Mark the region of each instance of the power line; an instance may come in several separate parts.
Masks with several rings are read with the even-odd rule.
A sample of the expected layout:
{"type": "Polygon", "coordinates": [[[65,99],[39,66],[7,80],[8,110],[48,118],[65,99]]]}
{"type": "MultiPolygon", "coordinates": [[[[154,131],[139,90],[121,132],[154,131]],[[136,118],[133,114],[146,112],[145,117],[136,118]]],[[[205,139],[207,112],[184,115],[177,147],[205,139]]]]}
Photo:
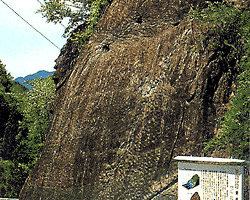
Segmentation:
{"type": "Polygon", "coordinates": [[[21,16],[13,9],[6,3],[2,0],[1,1],[9,8],[17,15],[30,26],[41,35],[52,44],[57,48],[60,50],[60,48],[56,45],[49,39],[34,27],[27,21],[21,16]]]}
{"type": "Polygon", "coordinates": [[[43,5],[40,0],[36,0],[42,5],[43,5]]]}

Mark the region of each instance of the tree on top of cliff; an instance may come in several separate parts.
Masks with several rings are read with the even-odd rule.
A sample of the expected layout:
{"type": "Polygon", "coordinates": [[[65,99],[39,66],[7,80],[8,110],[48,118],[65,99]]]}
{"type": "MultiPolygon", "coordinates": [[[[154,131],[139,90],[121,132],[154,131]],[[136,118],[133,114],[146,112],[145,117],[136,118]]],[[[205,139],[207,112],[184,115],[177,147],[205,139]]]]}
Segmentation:
{"type": "Polygon", "coordinates": [[[65,30],[64,36],[67,37],[73,34],[75,37],[74,41],[81,46],[85,45],[88,39],[92,34],[94,26],[96,25],[98,20],[106,5],[112,1],[110,0],[109,1],[103,0],[70,0],[66,1],[58,0],[45,0],[45,5],[42,5],[40,9],[36,12],[42,13],[43,17],[47,18],[47,22],[61,23],[63,19],[68,18],[69,20],[68,24],[65,30]],[[75,32],[73,31],[83,24],[86,23],[88,27],[84,26],[86,32],[81,33],[82,30],[75,32]]]}
{"type": "Polygon", "coordinates": [[[69,18],[68,26],[65,30],[65,34],[69,32],[71,30],[70,29],[74,28],[84,22],[88,17],[88,8],[90,1],[78,1],[80,0],[72,1],[73,0],[65,1],[58,0],[54,1],[50,0],[45,0],[44,3],[46,4],[42,4],[40,9],[36,12],[42,13],[43,17],[47,18],[47,22],[60,23],[62,22],[64,18],[69,18]]]}

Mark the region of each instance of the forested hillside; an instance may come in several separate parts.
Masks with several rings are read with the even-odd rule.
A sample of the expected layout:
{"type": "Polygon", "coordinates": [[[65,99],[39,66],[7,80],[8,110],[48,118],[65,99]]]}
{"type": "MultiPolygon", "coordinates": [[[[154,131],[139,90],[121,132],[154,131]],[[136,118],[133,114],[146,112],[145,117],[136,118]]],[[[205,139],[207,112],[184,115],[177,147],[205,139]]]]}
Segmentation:
{"type": "Polygon", "coordinates": [[[30,85],[26,83],[24,83],[25,81],[28,82],[37,78],[45,78],[49,76],[51,76],[55,73],[52,72],[48,72],[44,70],[40,70],[42,71],[39,71],[33,74],[30,74],[24,77],[19,77],[13,80],[16,82],[17,82],[26,87],[29,89],[32,89],[30,85]]]}
{"type": "Polygon", "coordinates": [[[0,160],[0,197],[18,197],[20,191],[25,181],[37,160],[40,155],[40,149],[44,143],[47,129],[51,121],[51,117],[47,107],[50,103],[55,90],[55,86],[51,77],[44,79],[37,79],[27,83],[35,89],[30,90],[14,81],[10,74],[7,74],[5,67],[1,61],[0,66],[1,79],[0,80],[0,99],[1,103],[0,112],[0,160]]]}

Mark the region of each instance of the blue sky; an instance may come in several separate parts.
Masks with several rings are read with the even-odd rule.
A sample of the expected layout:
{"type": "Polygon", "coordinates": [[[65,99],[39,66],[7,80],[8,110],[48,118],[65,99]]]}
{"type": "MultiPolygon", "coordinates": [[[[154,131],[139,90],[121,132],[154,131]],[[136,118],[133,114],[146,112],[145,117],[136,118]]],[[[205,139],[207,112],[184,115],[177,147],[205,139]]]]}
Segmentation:
{"type": "MultiPolygon", "coordinates": [[[[53,71],[56,70],[53,68],[55,64],[54,60],[58,57],[60,50],[55,47],[28,25],[3,3],[0,0],[0,58],[6,66],[6,70],[15,78],[19,77],[23,77],[29,74],[32,74],[40,70],[53,71]]],[[[36,0],[2,0],[6,3],[31,24],[48,38],[60,48],[66,43],[66,38],[63,38],[64,28],[59,24],[55,25],[52,23],[47,23],[40,13],[36,14],[35,12],[40,8],[40,3],[36,0]]],[[[68,23],[63,22],[65,26],[68,23]]]]}

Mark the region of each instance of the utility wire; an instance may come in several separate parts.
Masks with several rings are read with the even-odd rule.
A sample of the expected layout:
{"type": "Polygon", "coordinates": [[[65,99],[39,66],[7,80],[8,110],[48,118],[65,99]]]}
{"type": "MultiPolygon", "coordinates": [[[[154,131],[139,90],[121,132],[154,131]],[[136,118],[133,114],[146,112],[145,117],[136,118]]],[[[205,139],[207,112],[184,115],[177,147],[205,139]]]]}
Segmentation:
{"type": "Polygon", "coordinates": [[[43,5],[40,0],[36,0],[42,5],[43,5]]]}
{"type": "Polygon", "coordinates": [[[9,8],[17,15],[30,26],[41,35],[52,44],[57,48],[60,50],[60,48],[56,45],[49,39],[34,27],[21,16],[13,9],[6,3],[2,0],[1,1],[9,8]]]}
{"type": "MultiPolygon", "coordinates": [[[[43,7],[44,5],[44,4],[40,2],[42,1],[38,0],[37,0],[43,7]]],[[[67,28],[60,22],[59,22],[61,26],[64,26],[62,27],[67,28]]]]}

